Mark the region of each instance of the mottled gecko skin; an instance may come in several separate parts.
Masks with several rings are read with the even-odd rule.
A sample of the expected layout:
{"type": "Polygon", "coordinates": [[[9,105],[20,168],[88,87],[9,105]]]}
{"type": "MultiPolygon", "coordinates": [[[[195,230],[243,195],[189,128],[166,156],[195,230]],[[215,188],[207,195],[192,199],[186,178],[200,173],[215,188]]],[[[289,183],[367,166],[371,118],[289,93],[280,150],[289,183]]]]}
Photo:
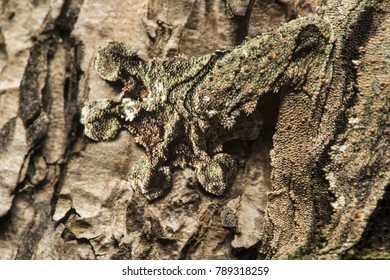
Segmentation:
{"type": "Polygon", "coordinates": [[[150,201],[167,193],[172,184],[171,173],[172,168],[189,166],[195,168],[197,180],[207,192],[217,195],[222,195],[235,179],[238,169],[235,157],[223,151],[223,144],[233,139],[252,140],[257,138],[262,126],[262,116],[257,107],[265,95],[277,93],[288,88],[289,91],[305,91],[312,100],[320,93],[323,81],[312,73],[323,73],[326,68],[325,62],[332,48],[331,28],[322,20],[314,17],[295,20],[277,30],[252,39],[233,49],[188,59],[180,58],[145,61],[140,58],[132,48],[122,43],[108,42],[99,48],[95,62],[96,72],[107,81],[120,81],[124,84],[119,101],[105,99],[89,103],[83,108],[81,120],[85,127],[85,134],[90,138],[97,141],[113,139],[121,128],[125,128],[135,135],[136,141],[145,147],[146,155],[134,165],[130,180],[134,189],[138,190],[150,201]]]}

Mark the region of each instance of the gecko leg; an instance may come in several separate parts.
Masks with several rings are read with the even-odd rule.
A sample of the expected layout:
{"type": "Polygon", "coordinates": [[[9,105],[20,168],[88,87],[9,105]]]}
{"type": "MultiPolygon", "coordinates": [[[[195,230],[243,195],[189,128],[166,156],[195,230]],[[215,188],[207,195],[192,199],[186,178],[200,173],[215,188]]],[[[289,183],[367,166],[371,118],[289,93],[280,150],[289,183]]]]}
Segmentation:
{"type": "Polygon", "coordinates": [[[214,156],[209,161],[205,161],[197,170],[197,178],[204,190],[212,194],[216,195],[220,195],[224,193],[233,183],[238,171],[237,163],[235,159],[230,155],[225,153],[219,153],[214,156]]]}
{"type": "Polygon", "coordinates": [[[169,166],[157,166],[153,167],[146,156],[139,160],[135,163],[132,170],[131,180],[131,185],[134,190],[139,192],[143,195],[149,200],[153,200],[158,198],[166,194],[171,188],[172,184],[171,171],[169,166]]]}

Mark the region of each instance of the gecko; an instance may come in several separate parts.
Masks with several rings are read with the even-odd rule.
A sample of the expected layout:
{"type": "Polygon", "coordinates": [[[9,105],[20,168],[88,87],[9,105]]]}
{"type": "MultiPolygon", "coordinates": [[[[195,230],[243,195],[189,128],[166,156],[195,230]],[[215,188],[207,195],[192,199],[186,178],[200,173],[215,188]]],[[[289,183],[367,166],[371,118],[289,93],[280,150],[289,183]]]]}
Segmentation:
{"type": "Polygon", "coordinates": [[[219,197],[233,184],[238,172],[238,165],[235,156],[225,151],[224,144],[232,140],[253,141],[259,136],[263,123],[263,116],[258,108],[267,95],[280,93],[281,91],[304,92],[306,97],[314,99],[321,93],[324,82],[320,75],[329,68],[326,63],[333,46],[331,26],[321,18],[313,16],[292,21],[277,29],[248,40],[234,48],[196,57],[187,58],[180,56],[173,58],[145,60],[139,57],[134,49],[124,43],[112,41],[107,42],[99,47],[95,60],[95,68],[98,75],[108,82],[120,81],[123,85],[118,100],[102,99],[88,103],[83,107],[80,118],[86,136],[95,141],[105,141],[114,139],[123,127],[135,136],[135,141],[145,148],[145,155],[133,164],[129,181],[134,190],[138,191],[151,201],[163,196],[172,188],[172,169],[188,167],[195,169],[196,179],[205,191],[219,197]]]}

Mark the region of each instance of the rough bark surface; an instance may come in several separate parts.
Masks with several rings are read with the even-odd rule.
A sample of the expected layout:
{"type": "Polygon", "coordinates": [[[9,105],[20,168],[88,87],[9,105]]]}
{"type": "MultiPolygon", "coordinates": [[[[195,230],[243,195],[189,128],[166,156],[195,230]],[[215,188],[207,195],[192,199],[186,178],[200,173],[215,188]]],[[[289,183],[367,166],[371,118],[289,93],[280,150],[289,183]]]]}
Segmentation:
{"type": "MultiPolygon", "coordinates": [[[[0,259],[197,259],[310,258],[329,259],[352,258],[390,258],[390,188],[390,136],[390,32],[389,1],[249,0],[242,1],[234,0],[126,0],[122,1],[56,0],[23,1],[9,0],[0,2],[0,259]],[[132,46],[143,59],[172,57],[181,54],[191,57],[238,46],[245,38],[263,34],[301,16],[316,15],[331,26],[333,46],[322,73],[310,73],[307,82],[316,76],[322,88],[321,95],[310,96],[312,86],[303,82],[300,91],[285,86],[279,89],[258,106],[265,120],[260,135],[255,141],[231,141],[223,148],[234,153],[239,161],[239,171],[233,186],[220,197],[208,195],[195,182],[192,168],[174,169],[172,190],[161,199],[150,202],[131,188],[128,180],[132,166],[145,153],[131,134],[123,130],[114,141],[94,142],[84,136],[80,118],[81,108],[88,102],[104,98],[114,99],[123,85],[116,83],[107,83],[96,74],[93,61],[99,46],[109,40],[120,41],[132,46]]],[[[298,74],[303,72],[296,60],[287,62],[297,67],[298,74]]]]}

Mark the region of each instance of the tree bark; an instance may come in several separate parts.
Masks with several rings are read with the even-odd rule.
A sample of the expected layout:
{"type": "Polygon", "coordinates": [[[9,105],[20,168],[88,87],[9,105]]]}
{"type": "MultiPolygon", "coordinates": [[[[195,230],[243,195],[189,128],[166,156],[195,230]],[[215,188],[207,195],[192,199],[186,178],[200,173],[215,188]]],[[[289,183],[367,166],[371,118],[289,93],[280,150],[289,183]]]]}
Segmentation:
{"type": "MultiPolygon", "coordinates": [[[[274,259],[287,258],[346,259],[351,258],[390,259],[390,160],[389,146],[390,74],[390,2],[385,0],[322,1],[222,0],[127,0],[123,1],[45,0],[34,1],[8,0],[0,4],[0,259],[274,259]],[[265,34],[299,17],[314,16],[331,27],[332,50],[324,63],[326,71],[308,74],[307,81],[316,76],[324,89],[320,96],[310,96],[312,84],[303,84],[299,92],[283,86],[258,106],[264,120],[260,136],[254,141],[232,141],[223,146],[234,153],[240,162],[238,175],[232,187],[219,197],[206,194],[193,180],[193,169],[187,168],[174,170],[172,190],[160,200],[149,202],[129,185],[131,165],[145,153],[128,131],[122,131],[114,141],[94,142],[85,137],[80,120],[81,109],[87,102],[104,98],[115,99],[122,86],[118,83],[107,83],[98,76],[93,66],[97,48],[108,40],[121,41],[133,47],[143,59],[174,57],[178,55],[192,57],[234,47],[256,36],[265,34]]],[[[297,68],[298,74],[305,70],[297,68]]]]}

